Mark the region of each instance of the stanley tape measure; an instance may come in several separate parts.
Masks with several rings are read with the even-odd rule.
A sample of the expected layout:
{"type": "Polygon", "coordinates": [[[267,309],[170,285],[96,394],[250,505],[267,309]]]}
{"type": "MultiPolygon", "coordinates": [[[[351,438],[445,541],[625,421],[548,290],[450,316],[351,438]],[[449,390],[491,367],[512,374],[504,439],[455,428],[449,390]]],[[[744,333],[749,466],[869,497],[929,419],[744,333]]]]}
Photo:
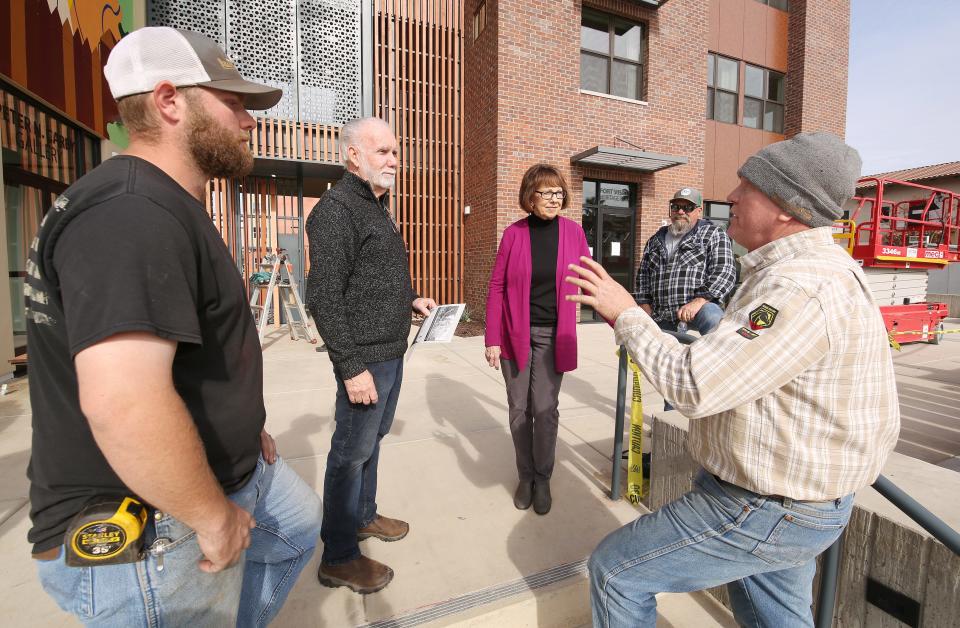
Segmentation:
{"type": "Polygon", "coordinates": [[[87,506],[72,519],[65,534],[66,565],[76,567],[127,563],[139,561],[142,557],[143,539],[147,516],[147,508],[135,499],[127,497],[120,501],[105,501],[87,506]]]}

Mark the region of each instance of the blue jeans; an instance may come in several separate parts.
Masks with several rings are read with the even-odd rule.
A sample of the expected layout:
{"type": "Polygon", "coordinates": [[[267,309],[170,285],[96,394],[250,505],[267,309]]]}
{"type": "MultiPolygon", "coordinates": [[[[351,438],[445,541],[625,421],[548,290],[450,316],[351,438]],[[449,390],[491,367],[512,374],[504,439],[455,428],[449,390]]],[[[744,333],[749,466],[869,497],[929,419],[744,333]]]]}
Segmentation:
{"type": "MultiPolygon", "coordinates": [[[[695,330],[702,336],[713,331],[719,324],[724,314],[723,309],[717,304],[713,302],[706,302],[700,309],[695,317],[688,325],[689,328],[695,330]]],[[[677,331],[677,323],[664,321],[658,323],[661,329],[672,331],[677,331]]]]}
{"type": "Polygon", "coordinates": [[[257,527],[251,531],[251,543],[240,562],[230,568],[215,574],[202,573],[197,566],[202,555],[193,530],[169,515],[151,516],[145,540],[148,545],[159,537],[173,541],[163,556],[163,571],[158,570],[158,559],[152,555],[136,563],[81,568],[65,566],[62,548],[57,560],[38,561],[39,578],[43,587],[62,609],[75,615],[87,626],[111,627],[118,626],[266,626],[278,613],[302,569],[313,554],[320,525],[321,505],[316,493],[279,457],[273,465],[268,465],[260,457],[251,478],[244,487],[228,497],[255,516],[257,527]]]}
{"type": "Polygon", "coordinates": [[[765,497],[720,480],[702,469],[695,477],[691,491],[657,511],[641,517],[607,536],[588,560],[594,628],[653,627],[656,622],[656,592],[688,592],[727,584],[736,620],[742,626],[812,627],[812,582],[816,567],[815,558],[837,539],[848,522],[853,503],[853,494],[826,502],[807,502],[765,497]]]}
{"type": "Polygon", "coordinates": [[[361,554],[356,533],[375,519],[377,514],[376,498],[378,461],[381,441],[391,428],[395,413],[402,381],[403,359],[399,359],[367,364],[367,369],[373,377],[378,397],[377,403],[368,405],[350,403],[343,381],[337,376],[337,393],[335,411],[335,428],[327,461],[324,485],[324,514],[321,535],[324,544],[322,562],[329,565],[342,564],[359,558],[361,554]]]}

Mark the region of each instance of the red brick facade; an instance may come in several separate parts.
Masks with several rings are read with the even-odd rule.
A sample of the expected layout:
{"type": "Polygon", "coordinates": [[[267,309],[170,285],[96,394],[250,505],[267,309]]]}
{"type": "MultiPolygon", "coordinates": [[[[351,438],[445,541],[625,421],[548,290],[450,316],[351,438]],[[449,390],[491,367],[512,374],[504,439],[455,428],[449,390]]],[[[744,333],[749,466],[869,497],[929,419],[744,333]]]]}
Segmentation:
{"type": "MultiPolygon", "coordinates": [[[[635,267],[639,262],[644,243],[666,218],[669,198],[683,186],[704,187],[706,66],[711,11],[720,0],[671,0],[655,10],[623,0],[486,0],[486,27],[474,42],[472,28],[467,27],[464,49],[464,203],[472,208],[465,220],[464,295],[472,313],[482,318],[489,276],[502,230],[525,214],[517,207],[517,190],[524,170],[537,161],[557,165],[568,177],[573,196],[564,215],[580,222],[584,177],[637,184],[637,231],[635,241],[635,267]],[[629,101],[580,92],[580,20],[583,5],[647,25],[645,102],[629,101]],[[651,152],[687,157],[688,163],[650,174],[618,169],[587,169],[571,163],[571,156],[597,145],[631,148],[631,144],[651,152]]],[[[824,75],[827,48],[836,64],[841,50],[845,61],[849,7],[840,11],[841,0],[793,1],[802,16],[790,17],[790,40],[798,39],[809,23],[830,23],[828,42],[819,33],[803,41],[813,58],[799,67],[802,74],[800,128],[814,124],[843,133],[845,89],[837,89],[835,72],[824,75]],[[831,86],[834,95],[809,96],[802,85],[831,86]],[[841,12],[844,20],[826,19],[841,12]]],[[[470,24],[480,0],[465,0],[465,16],[470,24]]],[[[788,74],[788,97],[798,99],[788,74]]],[[[844,62],[842,86],[846,84],[846,66],[844,62]]]]}
{"type": "Polygon", "coordinates": [[[788,136],[801,132],[827,131],[844,137],[845,127],[849,56],[850,6],[849,0],[791,0],[790,7],[788,44],[787,103],[785,110],[785,130],[788,136]]]}

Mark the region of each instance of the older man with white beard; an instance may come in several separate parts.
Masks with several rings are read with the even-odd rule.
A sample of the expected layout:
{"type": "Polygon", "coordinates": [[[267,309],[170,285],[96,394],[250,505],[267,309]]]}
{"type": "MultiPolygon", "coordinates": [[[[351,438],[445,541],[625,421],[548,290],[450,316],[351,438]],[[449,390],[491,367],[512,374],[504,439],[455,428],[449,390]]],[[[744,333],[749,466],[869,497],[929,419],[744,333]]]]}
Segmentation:
{"type": "Polygon", "coordinates": [[[665,330],[678,331],[678,324],[695,329],[702,335],[714,330],[723,316],[722,301],[732,290],[737,280],[730,240],[724,232],[710,221],[702,218],[702,194],[697,190],[686,186],[675,194],[669,205],[671,224],[660,229],[647,242],[637,276],[635,297],[639,306],[665,330]]]}
{"type": "Polygon", "coordinates": [[[400,391],[412,309],[424,315],[437,306],[433,299],[418,297],[412,287],[405,244],[389,209],[389,190],[394,186],[397,164],[397,141],[388,124],[374,117],[347,122],[340,131],[340,153],[347,169],[342,179],[322,196],[307,220],[311,266],[307,289],[308,304],[333,365],[338,388],[335,413],[335,427],[324,477],[325,519],[320,533],[325,546],[317,578],[327,587],[345,587],[362,594],[376,592],[391,582],[393,569],[361,554],[358,541],[373,537],[386,541],[399,541],[410,529],[406,522],[379,515],[376,502],[377,472],[380,442],[391,428],[400,391]]]}

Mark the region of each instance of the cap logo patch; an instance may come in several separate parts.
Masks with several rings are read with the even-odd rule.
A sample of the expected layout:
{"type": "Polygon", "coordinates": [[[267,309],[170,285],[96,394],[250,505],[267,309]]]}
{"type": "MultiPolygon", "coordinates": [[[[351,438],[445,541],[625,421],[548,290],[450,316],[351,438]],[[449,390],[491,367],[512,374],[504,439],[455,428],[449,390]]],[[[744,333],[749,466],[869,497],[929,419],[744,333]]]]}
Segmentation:
{"type": "Polygon", "coordinates": [[[752,339],[757,338],[759,334],[744,327],[742,327],[737,330],[738,334],[747,339],[752,339]]]}
{"type": "Polygon", "coordinates": [[[749,313],[750,327],[752,330],[765,329],[772,326],[776,318],[778,313],[777,309],[765,303],[763,303],[749,313]]]}
{"type": "Polygon", "coordinates": [[[687,188],[683,188],[680,193],[680,195],[685,196],[690,196],[691,194],[691,189],[687,188]]]}
{"type": "Polygon", "coordinates": [[[236,70],[235,64],[229,60],[225,58],[218,58],[218,62],[221,67],[226,70],[236,70]]]}

